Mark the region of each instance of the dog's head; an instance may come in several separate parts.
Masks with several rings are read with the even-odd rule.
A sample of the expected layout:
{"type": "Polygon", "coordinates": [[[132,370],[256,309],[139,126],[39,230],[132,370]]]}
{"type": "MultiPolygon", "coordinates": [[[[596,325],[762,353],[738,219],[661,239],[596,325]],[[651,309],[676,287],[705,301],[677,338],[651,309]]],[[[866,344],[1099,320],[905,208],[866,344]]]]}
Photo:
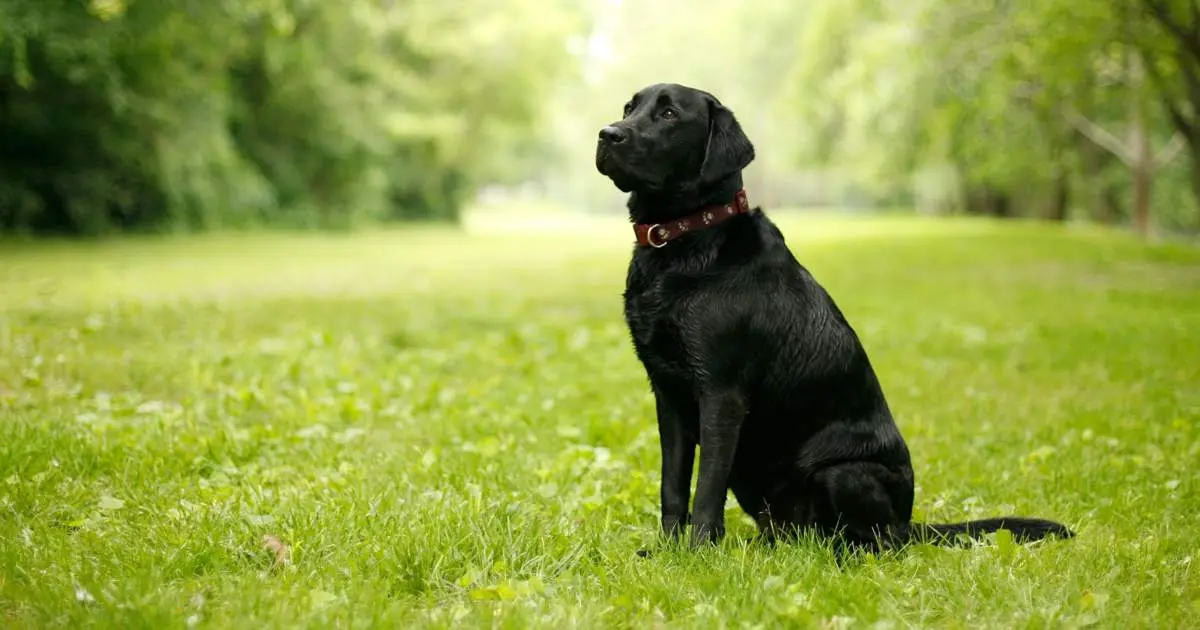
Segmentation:
{"type": "Polygon", "coordinates": [[[600,129],[596,155],[596,166],[600,173],[611,179],[621,192],[643,192],[661,194],[701,189],[745,168],[754,158],[754,149],[731,111],[722,105],[716,97],[704,91],[676,84],[654,84],[639,90],[625,106],[622,119],[600,129]]]}

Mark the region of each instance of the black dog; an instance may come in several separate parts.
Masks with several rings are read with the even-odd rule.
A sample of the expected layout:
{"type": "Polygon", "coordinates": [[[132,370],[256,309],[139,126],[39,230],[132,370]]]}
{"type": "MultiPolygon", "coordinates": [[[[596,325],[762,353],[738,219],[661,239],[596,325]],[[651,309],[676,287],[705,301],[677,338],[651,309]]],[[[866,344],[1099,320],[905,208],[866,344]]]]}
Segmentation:
{"type": "Polygon", "coordinates": [[[911,523],[915,487],[910,457],[861,342],[829,295],[794,257],[776,226],[757,208],[751,208],[743,190],[742,170],[754,159],[754,149],[731,112],[709,93],[674,84],[655,84],[640,90],[625,106],[623,119],[599,131],[596,168],[629,196],[628,208],[638,242],[626,277],[625,314],[637,356],[644,365],[655,397],[662,456],[661,527],[667,536],[677,537],[690,519],[693,546],[724,536],[724,508],[728,488],[767,540],[812,529],[849,547],[894,548],[911,541],[953,542],[957,535],[977,536],[1004,528],[1020,540],[1074,536],[1064,525],[1047,520],[1012,517],[948,524],[911,523]],[[696,446],[701,447],[692,518],[687,511],[696,446]]]}

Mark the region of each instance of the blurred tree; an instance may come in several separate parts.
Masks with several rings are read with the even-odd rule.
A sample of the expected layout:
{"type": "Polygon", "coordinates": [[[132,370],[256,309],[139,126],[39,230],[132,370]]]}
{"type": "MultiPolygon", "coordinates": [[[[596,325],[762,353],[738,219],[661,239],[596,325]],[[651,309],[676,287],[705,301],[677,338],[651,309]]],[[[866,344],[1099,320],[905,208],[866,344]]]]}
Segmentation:
{"type": "MultiPolygon", "coordinates": [[[[1171,12],[1163,19],[1159,0],[1112,0],[1082,4],[1060,0],[925,0],[891,4],[878,0],[823,0],[816,2],[802,39],[790,95],[799,117],[812,121],[812,131],[800,145],[804,159],[852,165],[878,187],[903,189],[912,175],[934,167],[962,186],[951,205],[1000,216],[1037,213],[1057,219],[1067,218],[1071,206],[1082,204],[1091,216],[1110,215],[1117,205],[1106,173],[1115,165],[1094,151],[1097,146],[1125,165],[1136,230],[1149,231],[1155,175],[1170,163],[1194,128],[1186,115],[1198,110],[1184,101],[1187,67],[1183,62],[1190,40],[1178,36],[1173,47],[1163,43],[1164,24],[1178,21],[1171,12]],[[1090,189],[1072,204],[1072,189],[1090,189]]],[[[1185,217],[1169,203],[1160,204],[1169,221],[1195,225],[1200,183],[1185,217]]],[[[1193,22],[1176,29],[1190,35],[1193,22]]]]}
{"type": "Polygon", "coordinates": [[[582,15],[569,0],[440,3],[435,0],[321,2],[317,0],[161,0],[152,3],[121,0],[0,0],[0,231],[92,233],[116,230],[190,229],[267,223],[331,227],[362,221],[413,218],[454,218],[471,191],[483,182],[508,176],[505,157],[526,145],[547,89],[572,68],[561,53],[568,38],[583,27],[582,15]]]}
{"type": "Polygon", "coordinates": [[[1191,156],[1190,182],[1195,196],[1200,200],[1200,3],[1196,0],[1141,0],[1141,7],[1157,27],[1144,41],[1147,52],[1146,67],[1169,115],[1172,124],[1185,141],[1191,156]]]}

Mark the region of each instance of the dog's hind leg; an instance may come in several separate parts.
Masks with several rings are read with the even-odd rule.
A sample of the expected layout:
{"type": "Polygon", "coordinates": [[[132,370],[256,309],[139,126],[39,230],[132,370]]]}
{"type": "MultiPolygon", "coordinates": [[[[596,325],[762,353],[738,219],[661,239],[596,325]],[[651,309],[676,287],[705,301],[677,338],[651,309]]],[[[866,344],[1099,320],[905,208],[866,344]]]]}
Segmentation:
{"type": "Polygon", "coordinates": [[[896,538],[897,532],[905,531],[911,516],[913,497],[911,474],[904,470],[894,470],[881,464],[870,462],[848,462],[827,467],[813,474],[813,483],[823,490],[815,506],[817,510],[816,520],[823,533],[833,536],[850,547],[876,550],[894,547],[905,542],[896,538]]]}

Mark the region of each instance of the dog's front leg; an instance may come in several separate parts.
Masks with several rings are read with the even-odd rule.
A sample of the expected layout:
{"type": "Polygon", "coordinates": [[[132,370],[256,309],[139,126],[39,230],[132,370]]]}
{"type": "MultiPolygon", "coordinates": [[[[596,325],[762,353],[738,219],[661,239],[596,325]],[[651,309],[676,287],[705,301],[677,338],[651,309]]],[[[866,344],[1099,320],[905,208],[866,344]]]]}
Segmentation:
{"type": "Polygon", "coordinates": [[[735,390],[717,389],[704,391],[700,398],[700,445],[699,472],[694,504],[691,544],[695,547],[708,542],[718,542],[724,535],[724,510],[727,494],[729,476],[735,455],[740,430],[745,414],[745,405],[741,394],[735,390]]]}
{"type": "Polygon", "coordinates": [[[688,430],[687,410],[681,408],[681,404],[690,400],[684,397],[673,396],[656,387],[655,396],[662,461],[660,497],[661,501],[661,525],[664,534],[669,537],[679,537],[687,523],[691,481],[695,459],[696,442],[695,433],[696,420],[694,402],[690,410],[692,431],[688,430]]]}

